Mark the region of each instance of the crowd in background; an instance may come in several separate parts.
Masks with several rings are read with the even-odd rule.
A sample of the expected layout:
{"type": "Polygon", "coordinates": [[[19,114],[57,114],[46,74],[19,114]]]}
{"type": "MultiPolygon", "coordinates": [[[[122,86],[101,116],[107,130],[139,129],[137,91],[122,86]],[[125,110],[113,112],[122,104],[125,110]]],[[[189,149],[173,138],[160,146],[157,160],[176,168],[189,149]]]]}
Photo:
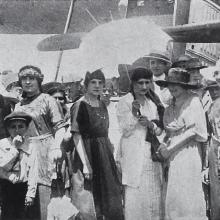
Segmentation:
{"type": "Polygon", "coordinates": [[[213,73],[213,81],[206,81],[199,70],[207,68],[198,59],[187,55],[182,55],[172,63],[168,56],[162,52],[155,51],[144,57],[149,60],[149,66],[132,65],[128,73],[130,83],[128,92],[117,97],[119,91],[113,91],[113,83],[110,90],[106,89],[106,79],[101,69],[91,72],[87,72],[76,96],[70,100],[66,93],[66,88],[62,83],[52,82],[43,85],[44,76],[39,67],[29,65],[21,68],[18,74],[18,81],[8,85],[7,90],[17,95],[13,98],[0,95],[0,183],[1,219],[39,219],[44,220],[63,219],[132,220],[200,220],[204,219],[218,220],[220,215],[220,132],[219,128],[220,116],[219,96],[220,98],[219,76],[218,72],[213,73]],[[52,204],[53,198],[66,198],[56,206],[52,204]],[[64,209],[58,214],[59,205],[64,209]],[[72,206],[64,205],[67,200],[72,206]]]}

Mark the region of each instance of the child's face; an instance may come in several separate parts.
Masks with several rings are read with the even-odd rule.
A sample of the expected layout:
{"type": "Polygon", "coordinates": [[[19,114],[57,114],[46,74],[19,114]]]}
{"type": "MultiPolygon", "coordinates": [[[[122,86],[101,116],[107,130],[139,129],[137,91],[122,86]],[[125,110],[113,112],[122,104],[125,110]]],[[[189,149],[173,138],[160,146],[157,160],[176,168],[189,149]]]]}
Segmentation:
{"type": "Polygon", "coordinates": [[[25,122],[21,120],[14,120],[10,122],[9,123],[7,129],[9,133],[12,138],[16,137],[17,135],[24,136],[24,134],[25,134],[27,130],[27,126],[25,122]]]}

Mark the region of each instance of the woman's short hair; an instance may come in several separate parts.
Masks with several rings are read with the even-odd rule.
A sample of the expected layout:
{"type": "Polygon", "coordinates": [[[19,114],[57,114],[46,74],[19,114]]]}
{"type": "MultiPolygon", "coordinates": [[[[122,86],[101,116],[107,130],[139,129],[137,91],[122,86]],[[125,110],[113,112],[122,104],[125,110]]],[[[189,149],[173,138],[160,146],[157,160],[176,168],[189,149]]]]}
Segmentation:
{"type": "Polygon", "coordinates": [[[94,79],[97,79],[102,81],[104,85],[105,83],[105,78],[104,73],[100,70],[102,69],[99,69],[91,73],[89,72],[87,72],[85,78],[84,82],[84,86],[87,88],[90,81],[94,79]]]}
{"type": "Polygon", "coordinates": [[[133,70],[132,71],[131,76],[131,80],[132,84],[134,82],[136,82],[141,79],[149,79],[147,80],[151,79],[150,80],[153,78],[153,74],[151,70],[149,69],[147,69],[143,67],[138,67],[133,70]]]}

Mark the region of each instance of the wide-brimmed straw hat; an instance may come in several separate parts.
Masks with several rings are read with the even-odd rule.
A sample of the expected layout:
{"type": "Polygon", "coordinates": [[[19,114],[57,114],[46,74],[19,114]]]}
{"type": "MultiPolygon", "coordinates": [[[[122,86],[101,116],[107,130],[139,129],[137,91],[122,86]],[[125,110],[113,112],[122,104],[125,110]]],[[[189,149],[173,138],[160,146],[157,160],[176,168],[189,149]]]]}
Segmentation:
{"type": "Polygon", "coordinates": [[[190,75],[185,69],[181,68],[171,68],[168,73],[166,80],[159,80],[155,81],[156,84],[162,87],[168,87],[168,85],[178,85],[182,86],[187,89],[197,89],[199,85],[190,83],[190,75]]]}
{"type": "Polygon", "coordinates": [[[21,120],[25,122],[27,124],[28,124],[32,121],[32,117],[28,114],[24,112],[16,111],[13,112],[5,117],[4,119],[4,123],[6,127],[7,126],[9,122],[13,121],[14,120],[21,120]]]}
{"type": "Polygon", "coordinates": [[[147,55],[143,56],[147,58],[160,60],[164,62],[166,62],[166,63],[171,65],[172,63],[170,59],[166,53],[161,51],[153,51],[151,52],[147,55]]]}
{"type": "Polygon", "coordinates": [[[183,55],[179,57],[178,60],[173,63],[171,68],[176,68],[178,67],[183,68],[189,71],[191,70],[207,68],[207,66],[203,65],[201,61],[198,58],[192,57],[189,55],[183,55]]]}

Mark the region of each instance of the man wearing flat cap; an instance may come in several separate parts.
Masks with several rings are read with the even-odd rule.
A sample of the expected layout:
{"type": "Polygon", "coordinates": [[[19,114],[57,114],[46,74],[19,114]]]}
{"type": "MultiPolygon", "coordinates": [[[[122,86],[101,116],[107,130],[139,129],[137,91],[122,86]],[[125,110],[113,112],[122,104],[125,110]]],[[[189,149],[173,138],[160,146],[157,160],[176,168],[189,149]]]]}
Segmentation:
{"type": "MultiPolygon", "coordinates": [[[[153,51],[144,57],[149,58],[150,68],[153,73],[153,78],[154,82],[158,80],[164,80],[166,76],[166,74],[171,66],[171,61],[168,56],[165,52],[157,51],[153,51]]],[[[155,82],[154,84],[154,91],[160,98],[162,102],[165,106],[168,106],[171,100],[171,95],[167,88],[165,88],[159,87],[155,82]]]]}

